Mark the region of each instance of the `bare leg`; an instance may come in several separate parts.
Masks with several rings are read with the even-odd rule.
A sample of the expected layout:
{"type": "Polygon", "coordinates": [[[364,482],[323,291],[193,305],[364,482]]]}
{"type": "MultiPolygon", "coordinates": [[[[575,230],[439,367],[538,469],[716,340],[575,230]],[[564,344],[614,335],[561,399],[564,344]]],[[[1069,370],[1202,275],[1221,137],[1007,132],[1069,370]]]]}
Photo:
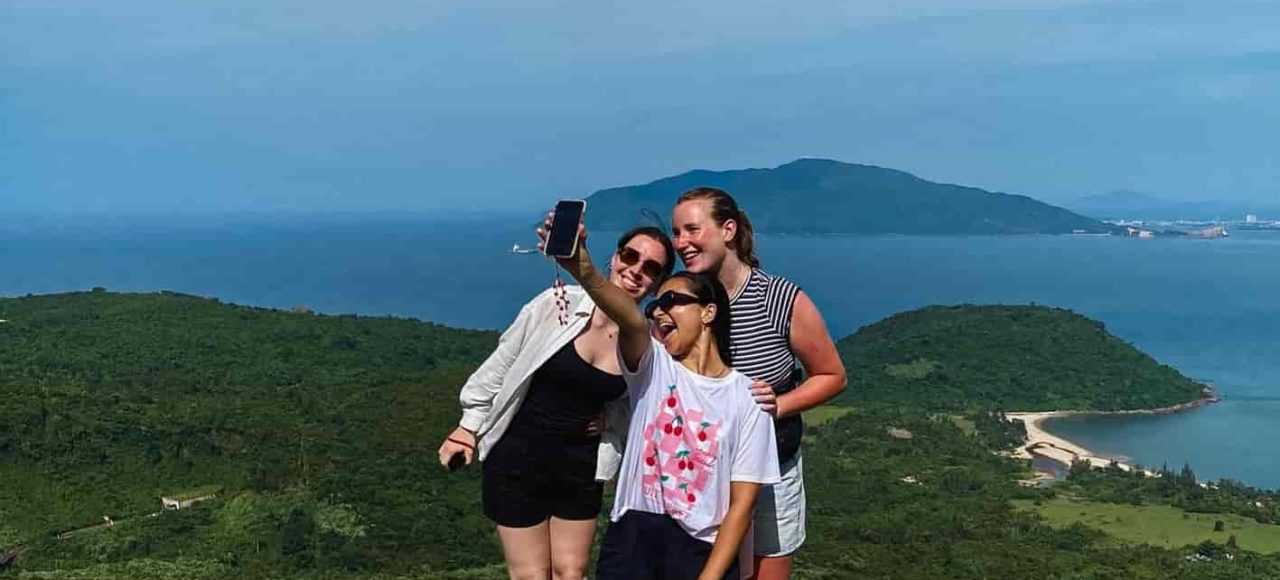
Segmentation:
{"type": "Polygon", "coordinates": [[[551,573],[551,550],[549,528],[549,523],[545,521],[535,526],[524,528],[516,528],[497,526],[498,534],[507,564],[510,578],[514,580],[547,580],[551,573]]]}
{"type": "Polygon", "coordinates": [[[554,580],[582,580],[586,575],[589,564],[590,550],[594,537],[596,526],[596,520],[566,520],[554,517],[550,518],[550,544],[552,571],[554,580]]]}
{"type": "Polygon", "coordinates": [[[785,556],[764,558],[758,556],[754,558],[754,564],[755,570],[753,575],[751,576],[752,580],[789,580],[790,577],[793,555],[787,555],[785,556]]]}

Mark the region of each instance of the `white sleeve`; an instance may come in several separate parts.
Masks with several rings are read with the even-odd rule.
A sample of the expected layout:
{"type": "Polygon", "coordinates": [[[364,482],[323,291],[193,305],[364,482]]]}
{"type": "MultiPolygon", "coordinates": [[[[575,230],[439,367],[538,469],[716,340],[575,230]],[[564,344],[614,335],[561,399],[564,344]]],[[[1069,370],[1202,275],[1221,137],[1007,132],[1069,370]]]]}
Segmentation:
{"type": "Polygon", "coordinates": [[[549,300],[549,291],[545,291],[522,307],[515,320],[501,336],[495,349],[468,379],[460,391],[459,400],[462,410],[461,426],[469,431],[476,432],[480,430],[488,416],[493,400],[502,389],[506,374],[522,350],[529,333],[534,327],[534,312],[540,301],[549,300]]]}
{"type": "Polygon", "coordinates": [[[629,370],[619,348],[618,353],[618,358],[622,376],[627,386],[632,402],[641,398],[649,385],[663,376],[662,367],[671,363],[672,359],[663,346],[651,337],[648,347],[639,361],[634,371],[629,370]]]}
{"type": "MultiPolygon", "coordinates": [[[[750,399],[737,434],[738,438],[733,459],[730,480],[734,481],[767,484],[775,484],[781,482],[774,425],[772,418],[759,409],[754,401],[750,399]]],[[[743,388],[742,393],[749,392],[743,388]]]]}

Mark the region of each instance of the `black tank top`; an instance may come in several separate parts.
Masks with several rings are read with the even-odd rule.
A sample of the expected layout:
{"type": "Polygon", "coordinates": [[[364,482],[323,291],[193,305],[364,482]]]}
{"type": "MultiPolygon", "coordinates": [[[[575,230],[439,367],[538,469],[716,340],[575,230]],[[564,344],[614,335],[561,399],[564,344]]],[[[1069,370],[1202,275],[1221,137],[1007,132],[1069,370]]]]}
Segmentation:
{"type": "Polygon", "coordinates": [[[622,376],[608,373],[593,366],[579,355],[571,340],[542,365],[534,374],[523,402],[510,427],[516,432],[585,437],[585,427],[588,421],[601,412],[605,403],[622,396],[627,390],[622,376]]]}

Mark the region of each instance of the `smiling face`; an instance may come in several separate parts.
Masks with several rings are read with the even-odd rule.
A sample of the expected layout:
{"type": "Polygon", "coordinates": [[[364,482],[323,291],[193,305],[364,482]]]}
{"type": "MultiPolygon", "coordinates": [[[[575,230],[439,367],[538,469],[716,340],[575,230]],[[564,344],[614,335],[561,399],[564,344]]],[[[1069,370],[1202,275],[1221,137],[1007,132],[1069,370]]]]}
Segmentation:
{"type": "Polygon", "coordinates": [[[693,199],[678,204],[673,211],[673,240],[677,251],[687,271],[696,272],[715,271],[719,269],[730,249],[728,245],[736,233],[736,224],[730,220],[718,225],[713,217],[711,201],[704,199],[693,199]]]}
{"type": "Polygon", "coordinates": [[[654,266],[665,267],[667,258],[663,244],[648,235],[634,235],[619,251],[615,252],[611,260],[609,280],[637,301],[653,291],[661,276],[660,271],[655,277],[654,266]],[[624,254],[637,258],[630,264],[619,257],[624,254]]]}
{"type": "MultiPolygon", "coordinates": [[[[711,332],[709,326],[715,318],[716,308],[715,304],[703,304],[694,303],[673,305],[664,308],[660,307],[653,310],[653,336],[661,342],[674,359],[680,360],[690,353],[704,332],[711,332]]],[[[660,297],[670,291],[685,296],[696,298],[689,280],[677,277],[669,280],[660,287],[656,294],[660,297]]]]}

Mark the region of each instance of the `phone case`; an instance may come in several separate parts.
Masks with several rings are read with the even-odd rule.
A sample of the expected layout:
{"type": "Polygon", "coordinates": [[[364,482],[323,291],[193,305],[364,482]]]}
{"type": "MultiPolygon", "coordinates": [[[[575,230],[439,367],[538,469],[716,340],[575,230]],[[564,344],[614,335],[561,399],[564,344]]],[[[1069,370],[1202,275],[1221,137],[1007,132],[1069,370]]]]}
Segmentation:
{"type": "MultiPolygon", "coordinates": [[[[544,254],[554,258],[571,258],[576,255],[578,246],[581,242],[580,237],[575,233],[573,243],[570,253],[566,255],[556,255],[546,254],[544,247],[544,254]]],[[[557,206],[561,202],[577,202],[582,204],[582,209],[579,221],[584,222],[587,209],[587,205],[585,200],[573,199],[562,199],[557,202],[557,206]]]]}

